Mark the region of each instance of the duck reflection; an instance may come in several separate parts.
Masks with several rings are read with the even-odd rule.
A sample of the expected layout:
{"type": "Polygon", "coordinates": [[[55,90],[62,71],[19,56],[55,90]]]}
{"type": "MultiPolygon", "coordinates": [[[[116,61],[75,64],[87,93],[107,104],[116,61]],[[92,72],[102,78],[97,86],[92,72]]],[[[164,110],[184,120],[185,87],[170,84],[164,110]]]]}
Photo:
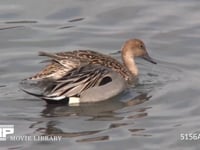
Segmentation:
{"type": "Polygon", "coordinates": [[[62,136],[62,138],[70,138],[74,137],[85,136],[95,134],[102,131],[102,130],[89,131],[73,132],[64,132],[63,130],[56,127],[57,123],[58,122],[52,121],[50,121],[46,123],[46,127],[44,128],[37,128],[36,132],[38,132],[43,135],[56,136],[62,136]]]}
{"type": "MultiPolygon", "coordinates": [[[[129,100],[123,100],[126,99],[122,96],[115,97],[107,101],[105,101],[94,103],[85,103],[81,104],[78,106],[69,106],[51,105],[47,105],[45,109],[41,112],[41,114],[43,117],[47,117],[66,116],[72,116],[70,115],[77,116],[88,116],[92,118],[89,120],[96,120],[94,121],[101,120],[111,120],[109,121],[116,120],[120,120],[124,118],[122,117],[117,117],[117,113],[118,114],[116,111],[126,107],[128,107],[136,105],[143,103],[151,98],[151,96],[149,96],[146,94],[143,93],[129,100]],[[122,99],[122,101],[119,100],[122,99]]],[[[142,108],[140,109],[144,109],[146,108],[142,108]]]]}
{"type": "MultiPolygon", "coordinates": [[[[30,128],[36,128],[36,133],[38,134],[56,136],[61,136],[64,138],[68,138],[83,137],[85,138],[76,140],[78,142],[85,142],[96,141],[109,140],[109,135],[98,135],[100,132],[111,129],[131,125],[131,123],[127,120],[133,120],[136,118],[140,118],[144,117],[148,115],[146,111],[150,107],[144,108],[146,107],[137,107],[137,109],[131,110],[131,114],[128,108],[133,108],[132,106],[141,104],[148,100],[152,97],[144,93],[143,93],[131,99],[127,100],[122,96],[123,100],[121,101],[114,98],[110,100],[97,103],[89,104],[82,104],[79,106],[63,106],[47,105],[45,109],[41,113],[42,118],[45,120],[47,119],[49,121],[39,121],[31,125],[30,128]],[[59,122],[61,122],[60,118],[67,117],[75,117],[85,117],[87,121],[105,121],[109,122],[109,126],[106,128],[95,130],[92,129],[85,131],[67,132],[59,126],[59,122]],[[41,125],[40,124],[46,124],[45,127],[40,128],[36,127],[41,125]],[[119,112],[125,109],[129,111],[125,112],[119,112]],[[127,113],[132,115],[125,115],[122,113],[127,113]],[[91,138],[90,135],[97,135],[91,138]]],[[[142,131],[146,129],[136,129],[132,128],[127,130],[132,133],[142,131]]]]}

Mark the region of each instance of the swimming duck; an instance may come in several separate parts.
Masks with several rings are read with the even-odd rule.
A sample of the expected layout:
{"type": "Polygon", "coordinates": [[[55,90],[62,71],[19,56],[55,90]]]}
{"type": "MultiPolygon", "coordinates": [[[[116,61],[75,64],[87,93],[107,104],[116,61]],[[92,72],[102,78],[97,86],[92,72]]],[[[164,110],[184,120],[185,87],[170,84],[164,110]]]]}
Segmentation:
{"type": "Polygon", "coordinates": [[[146,60],[156,65],[156,63],[149,55],[146,49],[145,45],[141,40],[137,39],[131,39],[126,41],[122,47],[121,54],[123,63],[108,55],[93,51],[89,50],[77,50],[69,52],[50,53],[46,52],[39,52],[39,56],[45,56],[49,58],[50,64],[49,64],[37,74],[22,81],[22,85],[26,81],[36,81],[42,85],[42,92],[39,94],[34,93],[24,88],[21,89],[27,93],[38,97],[45,100],[48,103],[67,102],[71,104],[75,103],[96,102],[106,100],[117,95],[123,91],[130,84],[134,82],[138,75],[138,69],[134,57],[141,57],[146,60]]]}

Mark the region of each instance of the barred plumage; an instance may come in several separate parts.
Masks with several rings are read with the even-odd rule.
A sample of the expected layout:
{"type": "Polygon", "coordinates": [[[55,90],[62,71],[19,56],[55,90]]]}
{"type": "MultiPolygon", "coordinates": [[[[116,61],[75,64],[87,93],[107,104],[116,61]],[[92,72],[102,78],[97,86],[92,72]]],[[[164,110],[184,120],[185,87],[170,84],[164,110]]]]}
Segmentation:
{"type": "Polygon", "coordinates": [[[39,55],[48,57],[51,63],[47,65],[44,69],[35,75],[22,81],[24,82],[35,81],[40,83],[41,93],[39,94],[30,91],[24,88],[21,88],[27,93],[41,98],[47,101],[61,101],[68,98],[73,97],[78,97],[80,100],[80,102],[95,102],[105,100],[116,95],[120,93],[125,89],[127,84],[131,83],[136,78],[138,74],[138,70],[134,60],[135,57],[141,57],[155,64],[157,64],[149,56],[147,52],[144,44],[141,40],[135,39],[130,40],[126,41],[122,48],[122,56],[123,64],[114,58],[110,56],[89,50],[77,50],[70,52],[62,52],[56,53],[40,52],[39,55]],[[105,94],[101,94],[102,91],[105,94]]]}

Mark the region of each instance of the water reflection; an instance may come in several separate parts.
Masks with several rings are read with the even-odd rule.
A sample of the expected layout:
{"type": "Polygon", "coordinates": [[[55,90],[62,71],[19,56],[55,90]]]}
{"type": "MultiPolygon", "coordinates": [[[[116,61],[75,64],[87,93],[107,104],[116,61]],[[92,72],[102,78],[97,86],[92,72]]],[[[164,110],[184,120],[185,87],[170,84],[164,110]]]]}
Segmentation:
{"type": "Polygon", "coordinates": [[[153,135],[147,134],[141,132],[146,130],[142,128],[134,128],[132,129],[127,130],[130,131],[132,134],[132,136],[151,136],[153,135]]]}
{"type": "MultiPolygon", "coordinates": [[[[114,111],[121,109],[125,107],[137,105],[143,103],[151,98],[151,96],[149,96],[145,93],[146,94],[143,93],[131,99],[124,102],[124,101],[117,100],[120,99],[120,97],[117,97],[111,99],[107,101],[105,101],[94,103],[84,103],[77,106],[68,107],[70,106],[51,105],[47,105],[47,106],[42,112],[42,116],[46,117],[65,116],[69,116],[73,115],[80,116],[89,116],[93,118],[89,120],[102,120],[102,118],[109,118],[112,120],[116,120],[116,117],[117,113],[114,111]]],[[[120,119],[121,121],[121,118],[118,118],[117,120],[120,119]]],[[[122,97],[123,99],[123,95],[122,93],[122,97]]]]}
{"type": "Polygon", "coordinates": [[[84,20],[86,18],[74,18],[76,19],[72,19],[67,22],[76,22],[84,20]]]}
{"type": "MultiPolygon", "coordinates": [[[[119,110],[143,103],[151,98],[151,96],[148,96],[145,92],[135,97],[126,101],[121,101],[114,98],[108,101],[101,102],[92,104],[82,104],[79,106],[63,106],[47,105],[45,109],[41,113],[42,118],[38,121],[30,125],[30,128],[35,128],[34,134],[38,134],[56,136],[61,136],[64,138],[71,138],[80,137],[82,138],[75,141],[78,142],[89,142],[96,141],[109,140],[110,135],[98,135],[104,131],[111,130],[115,128],[125,127],[128,126],[127,130],[132,133],[138,131],[142,131],[146,129],[138,129],[128,128],[134,124],[126,121],[131,120],[147,116],[146,110],[150,108],[139,107],[130,113],[136,115],[124,116],[123,117],[123,113],[118,112],[119,110]],[[94,130],[95,129],[86,130],[82,130],[78,129],[72,132],[65,131],[65,129],[59,126],[60,124],[60,117],[70,117],[73,116],[82,117],[86,117],[85,121],[101,121],[108,122],[108,126],[105,128],[94,130]],[[46,119],[47,117],[48,121],[45,121],[46,119]],[[41,124],[44,124],[42,128],[41,124]]],[[[103,133],[106,134],[106,132],[103,133]]],[[[77,126],[80,127],[82,126],[77,126]]]]}
{"type": "Polygon", "coordinates": [[[109,136],[101,136],[97,137],[89,138],[79,139],[81,140],[76,140],[76,142],[87,142],[100,141],[109,140],[109,136]]]}
{"type": "Polygon", "coordinates": [[[76,27],[72,25],[68,25],[66,26],[61,27],[58,29],[64,29],[76,27]]]}
{"type": "Polygon", "coordinates": [[[78,18],[75,18],[68,21],[70,23],[72,23],[69,25],[64,25],[58,29],[64,29],[71,28],[75,27],[75,25],[71,25],[71,24],[77,22],[85,20],[85,18],[80,18],[82,17],[78,18]]]}
{"type": "Polygon", "coordinates": [[[31,20],[21,20],[17,21],[10,21],[4,22],[7,24],[26,24],[39,23],[37,21],[31,20]]]}
{"type": "Polygon", "coordinates": [[[6,30],[10,29],[21,28],[25,26],[3,26],[5,27],[0,27],[0,30],[6,30]]]}
{"type": "MultiPolygon", "coordinates": [[[[62,138],[70,138],[74,137],[85,136],[95,134],[102,131],[102,130],[89,131],[73,132],[65,132],[61,129],[56,127],[57,123],[56,121],[49,121],[48,123],[47,121],[46,128],[37,128],[35,132],[38,132],[43,135],[56,136],[62,136],[62,138]]],[[[36,122],[38,123],[33,125],[36,125],[41,123],[43,122],[36,122]]],[[[32,125],[31,127],[33,128],[34,126],[32,125]]]]}

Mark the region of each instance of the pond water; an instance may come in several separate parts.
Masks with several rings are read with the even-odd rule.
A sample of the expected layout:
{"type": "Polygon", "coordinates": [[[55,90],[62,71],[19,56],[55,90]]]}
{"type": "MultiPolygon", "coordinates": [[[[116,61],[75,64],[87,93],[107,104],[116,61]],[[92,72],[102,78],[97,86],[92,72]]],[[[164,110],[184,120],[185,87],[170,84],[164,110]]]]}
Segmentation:
{"type": "Polygon", "coordinates": [[[196,0],[169,1],[155,0],[123,0],[100,0],[102,1],[87,0],[83,1],[79,0],[45,0],[41,1],[37,0],[0,0],[0,7],[0,100],[0,124],[14,125],[15,131],[14,135],[22,136],[25,135],[47,135],[62,136],[61,142],[17,141],[8,141],[0,142],[0,149],[66,149],[70,150],[79,149],[94,149],[98,150],[105,149],[113,150],[132,149],[147,149],[151,150],[160,149],[199,149],[200,145],[200,140],[181,140],[181,134],[200,133],[200,67],[199,63],[200,57],[200,1],[196,0]],[[44,101],[23,93],[19,88],[18,84],[20,80],[30,76],[41,69],[45,64],[40,63],[44,58],[36,56],[40,50],[51,52],[68,51],[76,49],[89,49],[113,55],[113,57],[120,59],[119,51],[124,41],[130,38],[139,38],[144,41],[150,54],[159,64],[153,65],[141,59],[137,59],[140,71],[139,80],[139,84],[123,93],[119,96],[107,101],[101,103],[76,106],[47,106],[44,101]]]}

